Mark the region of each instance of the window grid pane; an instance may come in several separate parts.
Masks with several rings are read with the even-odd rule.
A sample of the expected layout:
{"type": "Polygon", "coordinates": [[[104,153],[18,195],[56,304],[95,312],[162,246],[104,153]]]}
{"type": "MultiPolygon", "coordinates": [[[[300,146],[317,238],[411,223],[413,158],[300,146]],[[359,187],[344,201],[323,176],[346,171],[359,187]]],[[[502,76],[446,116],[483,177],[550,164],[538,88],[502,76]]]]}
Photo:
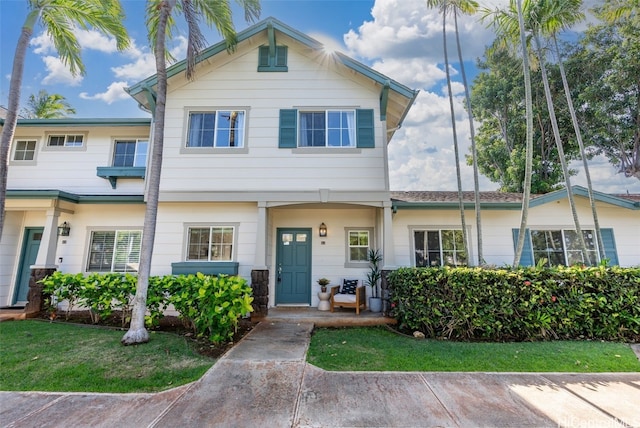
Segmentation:
{"type": "Polygon", "coordinates": [[[141,241],[142,231],[94,231],[91,235],[91,240],[87,267],[87,271],[96,272],[137,272],[139,267],[141,241]]]}
{"type": "Polygon", "coordinates": [[[20,140],[16,142],[16,149],[14,155],[14,160],[25,160],[23,161],[32,160],[36,157],[35,156],[36,141],[34,140],[20,140]]]}
{"type": "Polygon", "coordinates": [[[130,167],[134,166],[136,147],[136,141],[116,141],[115,145],[114,158],[113,166],[118,167],[130,167]]]}
{"type": "Polygon", "coordinates": [[[348,237],[349,243],[349,261],[363,262],[368,260],[369,242],[369,231],[349,231],[348,237]]]}
{"type": "Polygon", "coordinates": [[[63,135],[51,135],[49,136],[48,145],[51,146],[64,146],[65,142],[65,136],[63,135]]]}
{"type": "Polygon", "coordinates": [[[190,228],[188,235],[187,261],[195,260],[212,261],[231,261],[233,256],[234,227],[207,227],[205,228],[190,228]]]}
{"type": "Polygon", "coordinates": [[[437,267],[445,265],[456,266],[462,266],[467,265],[467,257],[463,239],[463,235],[461,230],[414,230],[414,246],[416,265],[418,267],[437,267]]]}

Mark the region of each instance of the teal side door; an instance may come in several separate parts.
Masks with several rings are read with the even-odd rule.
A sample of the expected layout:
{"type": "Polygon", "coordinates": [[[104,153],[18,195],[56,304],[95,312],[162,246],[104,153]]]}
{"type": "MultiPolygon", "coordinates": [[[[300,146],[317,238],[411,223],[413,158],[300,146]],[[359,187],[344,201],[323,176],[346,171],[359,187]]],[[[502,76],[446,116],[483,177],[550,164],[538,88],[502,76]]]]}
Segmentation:
{"type": "Polygon", "coordinates": [[[29,282],[31,274],[31,266],[35,264],[41,241],[44,228],[26,228],[21,254],[19,268],[17,274],[17,281],[14,295],[13,304],[19,304],[26,303],[29,290],[29,282]]]}
{"type": "Polygon", "coordinates": [[[311,304],[311,229],[287,229],[277,229],[276,279],[275,304],[311,304]]]}

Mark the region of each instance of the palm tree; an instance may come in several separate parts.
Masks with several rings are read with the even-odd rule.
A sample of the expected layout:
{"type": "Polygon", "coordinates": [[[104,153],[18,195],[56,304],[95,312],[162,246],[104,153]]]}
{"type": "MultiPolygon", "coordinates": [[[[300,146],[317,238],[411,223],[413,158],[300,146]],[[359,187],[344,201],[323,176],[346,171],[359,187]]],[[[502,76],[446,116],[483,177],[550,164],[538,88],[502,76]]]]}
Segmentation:
{"type": "Polygon", "coordinates": [[[584,14],[579,10],[582,5],[582,0],[553,0],[549,15],[545,21],[542,29],[543,33],[548,35],[552,39],[553,45],[557,58],[564,90],[574,130],[579,147],[585,173],[587,183],[587,187],[597,240],[599,256],[601,260],[606,258],[606,255],[599,223],[591,178],[588,162],[580,128],[577,118],[560,51],[557,39],[557,34],[560,30],[568,28],[572,25],[584,19],[584,14]]]}
{"type": "Polygon", "coordinates": [[[609,23],[613,23],[620,19],[629,18],[634,15],[637,17],[640,10],[640,0],[607,0],[599,9],[599,16],[609,23]]]}
{"type": "Polygon", "coordinates": [[[76,113],[76,110],[69,104],[64,96],[60,94],[50,94],[45,90],[40,90],[37,95],[31,94],[27,102],[28,106],[26,110],[26,115],[31,118],[50,119],[64,118],[68,115],[72,115],[76,113]]]}
{"type": "MultiPolygon", "coordinates": [[[[563,143],[561,139],[546,68],[546,61],[541,43],[540,34],[546,19],[550,16],[553,9],[546,0],[526,0],[524,5],[523,12],[516,11],[512,0],[508,11],[497,11],[495,18],[504,36],[512,38],[519,32],[521,13],[527,18],[524,23],[534,41],[535,48],[544,86],[548,112],[550,119],[559,159],[565,180],[565,186],[578,240],[584,261],[590,262],[589,255],[581,228],[575,204],[571,180],[563,147],[563,143]],[[518,13],[518,28],[514,18],[518,13]]],[[[525,39],[525,50],[523,56],[527,56],[526,43],[525,39]]],[[[524,238],[519,235],[519,241],[524,238]]],[[[521,236],[523,231],[521,227],[521,236]]]]}
{"type": "MultiPolygon", "coordinates": [[[[175,24],[172,15],[173,9],[183,14],[188,26],[187,64],[186,75],[189,80],[194,78],[197,54],[205,47],[206,42],[199,28],[199,18],[203,17],[208,26],[214,25],[220,34],[225,38],[228,50],[232,50],[236,42],[236,35],[229,0],[149,0],[147,7],[147,25],[150,41],[154,47],[157,77],[155,108],[153,115],[154,124],[150,162],[148,170],[148,189],[136,293],[134,298],[130,328],[121,340],[121,344],[128,345],[148,342],[149,338],[145,325],[146,302],[156,228],[163,149],[165,113],[167,85],[167,73],[166,69],[167,55],[165,42],[175,24]]],[[[236,0],[244,9],[246,21],[252,21],[260,15],[260,0],[236,0]]]]}
{"type": "Polygon", "coordinates": [[[5,216],[5,204],[7,184],[7,168],[9,148],[14,136],[17,120],[22,81],[27,48],[36,24],[41,23],[52,40],[62,62],[68,65],[72,74],[85,74],[85,68],[80,57],[81,48],[74,31],[77,26],[83,29],[93,28],[104,34],[115,38],[118,50],[127,49],[130,40],[122,23],[124,16],[119,0],[27,0],[30,11],[27,16],[17,43],[12,69],[6,117],[0,141],[0,237],[1,239],[5,216]]]}
{"type": "Polygon", "coordinates": [[[442,16],[444,60],[445,62],[445,68],[449,98],[450,111],[452,127],[455,162],[459,204],[463,241],[465,249],[467,263],[471,262],[470,255],[470,251],[466,229],[465,211],[463,197],[459,156],[459,149],[455,119],[455,113],[451,80],[448,55],[446,32],[446,18],[447,12],[451,9],[456,9],[446,0],[427,0],[428,7],[438,7],[442,16]]]}
{"type": "MultiPolygon", "coordinates": [[[[525,90],[526,132],[525,167],[522,204],[521,213],[521,220],[514,258],[513,266],[517,267],[520,263],[524,245],[530,202],[531,185],[533,164],[533,114],[532,91],[529,58],[527,44],[528,35],[525,25],[522,5],[520,0],[515,0],[517,31],[522,55],[525,90]]],[[[505,19],[505,13],[499,11],[493,12],[484,8],[484,12],[483,20],[492,15],[492,20],[491,24],[496,27],[497,33],[504,43],[508,43],[514,40],[513,21],[513,17],[508,17],[512,19],[505,19]]],[[[511,9],[513,9],[513,0],[511,1],[511,9]]]]}

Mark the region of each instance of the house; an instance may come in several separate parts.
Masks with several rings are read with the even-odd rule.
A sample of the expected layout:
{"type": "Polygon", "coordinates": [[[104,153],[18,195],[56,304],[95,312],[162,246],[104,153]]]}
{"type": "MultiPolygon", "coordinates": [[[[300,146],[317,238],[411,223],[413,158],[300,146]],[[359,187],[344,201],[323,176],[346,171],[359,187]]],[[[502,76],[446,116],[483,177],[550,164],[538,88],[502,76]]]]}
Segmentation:
{"type": "MultiPolygon", "coordinates": [[[[317,305],[318,278],[326,277],[336,283],[342,278],[366,278],[368,249],[377,248],[384,254],[384,269],[460,261],[458,201],[448,192],[390,192],[387,147],[412,105],[417,92],[339,53],[326,52],[320,43],[271,17],[237,34],[238,46],[229,54],[222,42],[203,51],[194,82],[186,80],[184,61],[169,67],[163,160],[152,274],[219,273],[239,275],[251,282],[259,311],[279,305],[317,305]]],[[[5,226],[0,247],[0,306],[23,305],[28,300],[29,284],[56,270],[67,272],[137,272],[145,208],[145,181],[153,119],[19,120],[10,154],[5,226]]],[[[611,260],[622,265],[640,264],[640,198],[598,194],[598,204],[611,260]]],[[[519,226],[520,195],[484,193],[483,210],[485,261],[495,264],[510,264],[513,258],[513,229],[519,226]]],[[[530,260],[534,262],[544,249],[538,245],[543,236],[570,243],[571,218],[561,191],[535,198],[530,219],[530,260]]],[[[156,77],[152,76],[127,90],[147,112],[154,109],[156,77]]],[[[471,204],[467,204],[468,231],[473,260],[475,229],[471,204]]],[[[588,202],[578,188],[580,217],[588,219],[588,202]]],[[[571,247],[563,251],[568,263],[575,261],[571,247]]]]}

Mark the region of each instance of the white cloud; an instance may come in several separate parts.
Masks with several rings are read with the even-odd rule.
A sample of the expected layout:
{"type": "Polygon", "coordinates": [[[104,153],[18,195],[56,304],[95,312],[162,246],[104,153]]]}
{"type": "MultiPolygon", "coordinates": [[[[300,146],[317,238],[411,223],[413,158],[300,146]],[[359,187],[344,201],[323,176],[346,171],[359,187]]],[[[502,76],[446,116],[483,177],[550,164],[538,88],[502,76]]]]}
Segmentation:
{"type": "Polygon", "coordinates": [[[111,68],[116,78],[120,79],[135,80],[141,80],[156,72],[155,71],[155,59],[153,54],[149,53],[140,53],[140,56],[133,62],[128,63],[118,67],[113,67],[111,68]]]}
{"type": "Polygon", "coordinates": [[[45,64],[46,69],[48,73],[41,82],[43,85],[62,84],[72,86],[76,86],[80,85],[83,79],[82,75],[73,76],[69,70],[68,66],[63,63],[58,57],[50,56],[44,56],[42,59],[45,64]]]}
{"type": "Polygon", "coordinates": [[[124,90],[125,87],[127,87],[127,82],[122,81],[111,83],[105,92],[91,95],[85,92],[80,93],[79,97],[86,100],[100,100],[106,102],[107,104],[111,104],[116,101],[130,98],[128,94],[124,90]]]}

